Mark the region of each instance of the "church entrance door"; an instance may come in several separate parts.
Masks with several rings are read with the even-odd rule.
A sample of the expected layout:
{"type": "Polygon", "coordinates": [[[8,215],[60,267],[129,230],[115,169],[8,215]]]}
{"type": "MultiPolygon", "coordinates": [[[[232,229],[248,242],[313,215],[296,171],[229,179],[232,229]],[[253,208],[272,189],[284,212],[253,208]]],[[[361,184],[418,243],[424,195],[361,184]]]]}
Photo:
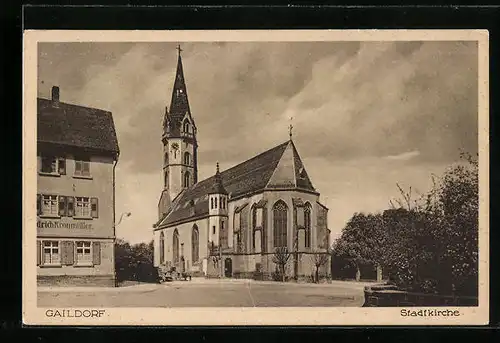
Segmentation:
{"type": "Polygon", "coordinates": [[[231,258],[226,258],[225,261],[224,265],[225,273],[224,272],[225,277],[232,277],[232,262],[231,258]]]}

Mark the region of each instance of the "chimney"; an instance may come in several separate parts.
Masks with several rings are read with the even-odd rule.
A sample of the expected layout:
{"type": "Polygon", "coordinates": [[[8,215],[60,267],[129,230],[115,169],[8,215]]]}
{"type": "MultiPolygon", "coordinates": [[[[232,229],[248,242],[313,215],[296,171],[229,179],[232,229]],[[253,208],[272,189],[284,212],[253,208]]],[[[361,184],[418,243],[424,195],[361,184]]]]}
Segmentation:
{"type": "Polygon", "coordinates": [[[58,107],[59,105],[59,87],[57,86],[53,86],[52,89],[52,104],[54,107],[58,107]]]}

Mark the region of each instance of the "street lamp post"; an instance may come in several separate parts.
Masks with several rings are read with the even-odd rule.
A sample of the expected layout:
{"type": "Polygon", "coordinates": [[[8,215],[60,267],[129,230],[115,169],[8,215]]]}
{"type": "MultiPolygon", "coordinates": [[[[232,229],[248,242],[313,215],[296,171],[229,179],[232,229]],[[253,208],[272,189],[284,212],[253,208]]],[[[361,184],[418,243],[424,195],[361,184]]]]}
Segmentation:
{"type": "Polygon", "coordinates": [[[125,212],[121,214],[119,221],[115,224],[115,229],[122,221],[124,216],[127,217],[131,216],[131,212],[125,212]]]}

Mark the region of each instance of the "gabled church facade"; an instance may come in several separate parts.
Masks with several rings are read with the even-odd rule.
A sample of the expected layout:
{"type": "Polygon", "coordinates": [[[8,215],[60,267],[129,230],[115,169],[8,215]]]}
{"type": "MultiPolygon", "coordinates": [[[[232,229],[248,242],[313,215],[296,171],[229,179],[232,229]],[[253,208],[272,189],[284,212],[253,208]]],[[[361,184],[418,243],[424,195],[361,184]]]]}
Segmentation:
{"type": "MultiPolygon", "coordinates": [[[[174,83],[170,108],[165,111],[162,140],[163,148],[163,188],[158,205],[158,220],[154,226],[154,263],[156,267],[173,268],[196,275],[232,277],[251,277],[257,272],[264,278],[271,278],[277,267],[273,261],[276,248],[287,247],[289,252],[296,252],[290,259],[287,270],[288,277],[311,276],[314,272],[313,254],[324,251],[328,248],[330,232],[327,223],[328,210],[319,200],[320,194],[313,186],[290,134],[289,140],[224,171],[220,171],[217,163],[213,177],[198,182],[197,172],[197,129],[189,104],[181,57],[179,49],[176,77],[174,83]]],[[[320,274],[329,274],[329,263],[321,267],[320,274]]]]}

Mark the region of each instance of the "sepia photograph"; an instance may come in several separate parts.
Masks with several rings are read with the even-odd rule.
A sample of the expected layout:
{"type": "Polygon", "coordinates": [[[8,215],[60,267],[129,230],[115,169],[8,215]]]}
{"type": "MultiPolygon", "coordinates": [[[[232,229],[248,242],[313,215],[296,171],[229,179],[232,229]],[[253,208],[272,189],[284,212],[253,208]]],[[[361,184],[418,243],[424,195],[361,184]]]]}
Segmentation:
{"type": "Polygon", "coordinates": [[[488,322],[488,185],[487,32],[468,30],[452,34],[441,31],[385,32],[299,31],[295,34],[276,31],[222,32],[135,32],[29,32],[25,33],[24,120],[24,318],[30,324],[90,325],[289,324],[443,324],[488,322]]]}

